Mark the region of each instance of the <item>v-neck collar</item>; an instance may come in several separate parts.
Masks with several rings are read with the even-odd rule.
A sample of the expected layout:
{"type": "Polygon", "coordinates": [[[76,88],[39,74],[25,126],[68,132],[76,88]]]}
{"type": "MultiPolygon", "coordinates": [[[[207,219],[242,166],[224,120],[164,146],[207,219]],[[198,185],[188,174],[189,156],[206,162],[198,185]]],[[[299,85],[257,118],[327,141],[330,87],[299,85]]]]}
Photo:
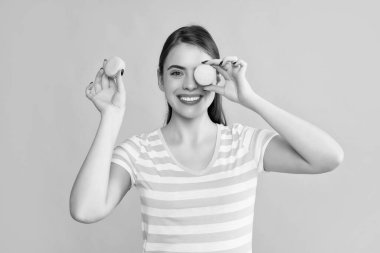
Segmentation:
{"type": "Polygon", "coordinates": [[[206,167],[199,171],[198,171],[188,168],[180,163],[175,157],[168,146],[162,133],[161,128],[159,128],[156,130],[162,144],[172,160],[174,161],[176,165],[185,171],[190,173],[194,175],[202,175],[206,173],[211,169],[216,158],[219,150],[220,144],[221,128],[220,124],[216,123],[217,127],[217,132],[216,141],[212,157],[210,161],[206,167]]]}

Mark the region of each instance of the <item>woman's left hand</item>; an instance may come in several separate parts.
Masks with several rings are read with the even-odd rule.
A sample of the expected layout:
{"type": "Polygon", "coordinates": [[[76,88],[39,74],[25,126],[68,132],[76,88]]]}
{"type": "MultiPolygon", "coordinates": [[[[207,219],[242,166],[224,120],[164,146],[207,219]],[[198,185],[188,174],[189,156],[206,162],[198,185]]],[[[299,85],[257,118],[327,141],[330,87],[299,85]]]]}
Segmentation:
{"type": "Polygon", "coordinates": [[[211,59],[204,63],[209,65],[213,67],[223,76],[224,80],[224,86],[220,86],[223,81],[218,74],[217,83],[214,85],[204,86],[203,89],[207,91],[213,91],[220,94],[224,96],[228,99],[234,102],[241,104],[245,104],[245,100],[249,99],[249,96],[255,93],[248,82],[246,78],[246,74],[247,64],[243,59],[239,59],[235,56],[228,56],[221,59],[211,59]]]}

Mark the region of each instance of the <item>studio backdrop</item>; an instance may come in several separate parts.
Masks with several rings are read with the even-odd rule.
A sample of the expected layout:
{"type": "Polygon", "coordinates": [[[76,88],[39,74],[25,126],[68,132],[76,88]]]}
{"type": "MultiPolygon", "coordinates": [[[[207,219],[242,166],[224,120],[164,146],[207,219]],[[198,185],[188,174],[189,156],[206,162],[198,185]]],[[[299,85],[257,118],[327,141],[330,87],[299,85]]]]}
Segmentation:
{"type": "MultiPolygon", "coordinates": [[[[173,1],[15,1],[5,0],[0,2],[1,45],[0,50],[0,152],[1,156],[0,185],[0,252],[8,253],[25,252],[93,252],[141,252],[142,244],[140,203],[137,188],[131,189],[113,212],[106,218],[96,223],[88,224],[79,223],[70,216],[69,201],[71,188],[95,136],[100,120],[100,114],[85,94],[86,87],[93,80],[104,58],[117,55],[126,61],[126,70],[123,77],[127,93],[125,116],[116,145],[132,135],[150,131],[164,125],[167,109],[164,93],[159,90],[156,73],[159,56],[164,42],[171,32],[182,26],[196,24],[203,26],[211,33],[218,46],[221,56],[236,56],[248,62],[247,78],[256,93],[277,106],[319,127],[328,133],[343,147],[345,154],[344,162],[332,172],[314,175],[271,173],[260,174],[258,182],[253,230],[253,252],[334,253],[380,252],[380,185],[380,172],[378,163],[380,134],[379,107],[380,32],[379,4],[375,1],[328,0],[310,1],[299,0],[233,1],[217,0],[173,1]]],[[[228,125],[236,122],[258,128],[272,128],[259,116],[241,105],[222,99],[228,125]]]]}

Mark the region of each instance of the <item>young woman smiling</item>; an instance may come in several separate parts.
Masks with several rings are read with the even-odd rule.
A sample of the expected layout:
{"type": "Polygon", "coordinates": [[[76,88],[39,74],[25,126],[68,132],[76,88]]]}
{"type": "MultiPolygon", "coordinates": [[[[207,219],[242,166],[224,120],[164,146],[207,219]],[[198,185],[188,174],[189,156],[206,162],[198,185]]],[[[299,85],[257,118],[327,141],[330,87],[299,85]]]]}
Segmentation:
{"type": "Polygon", "coordinates": [[[343,160],[344,153],[339,144],[329,135],[315,126],[274,105],[257,94],[246,78],[247,62],[235,56],[220,57],[217,46],[208,31],[200,26],[194,25],[179,28],[168,37],[161,52],[157,74],[159,89],[164,93],[168,106],[168,115],[164,126],[145,133],[136,134],[115,146],[115,142],[120,129],[125,110],[125,87],[120,72],[115,80],[106,78],[101,69],[98,73],[93,84],[89,85],[86,94],[101,113],[101,122],[94,141],[76,179],[71,193],[70,206],[72,217],[82,223],[93,223],[106,217],[119,203],[132,186],[137,188],[140,194],[143,237],[143,252],[221,252],[226,253],[251,252],[254,208],[258,174],[264,172],[315,174],[328,172],[336,168],[343,160]],[[260,115],[275,130],[255,128],[238,123],[227,124],[222,107],[222,97],[243,106],[260,115]],[[194,70],[201,64],[211,65],[217,71],[215,82],[207,86],[200,85],[194,77],[194,70]]]}

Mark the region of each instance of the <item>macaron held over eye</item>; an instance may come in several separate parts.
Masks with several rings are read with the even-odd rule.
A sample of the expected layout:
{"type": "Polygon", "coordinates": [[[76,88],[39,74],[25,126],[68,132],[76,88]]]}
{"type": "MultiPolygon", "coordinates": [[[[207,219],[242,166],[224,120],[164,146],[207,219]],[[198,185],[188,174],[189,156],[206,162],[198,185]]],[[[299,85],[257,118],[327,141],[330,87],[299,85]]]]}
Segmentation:
{"type": "Polygon", "coordinates": [[[120,71],[122,68],[125,72],[126,65],[124,61],[119,57],[116,56],[112,56],[114,57],[110,57],[105,63],[104,68],[105,73],[108,77],[115,78],[119,70],[120,71]]]}
{"type": "Polygon", "coordinates": [[[216,69],[209,65],[205,64],[201,64],[197,66],[194,72],[194,77],[198,84],[204,86],[206,86],[217,83],[216,82],[216,75],[217,77],[216,69]]]}

